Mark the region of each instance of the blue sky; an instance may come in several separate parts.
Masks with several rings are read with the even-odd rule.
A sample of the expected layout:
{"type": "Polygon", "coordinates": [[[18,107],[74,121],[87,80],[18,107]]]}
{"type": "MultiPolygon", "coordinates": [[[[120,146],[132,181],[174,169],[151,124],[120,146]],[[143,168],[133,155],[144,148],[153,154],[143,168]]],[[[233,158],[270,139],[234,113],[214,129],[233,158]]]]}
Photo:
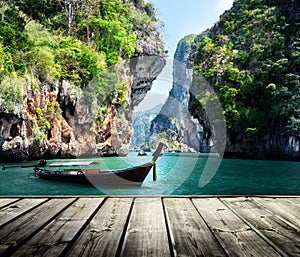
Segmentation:
{"type": "Polygon", "coordinates": [[[156,9],[156,13],[160,20],[164,21],[165,26],[162,32],[162,36],[165,43],[165,47],[169,52],[170,58],[172,58],[179,40],[185,36],[191,34],[199,34],[211,26],[219,20],[219,16],[227,9],[229,9],[232,5],[233,0],[147,0],[147,2],[151,2],[156,9]]]}
{"type": "Polygon", "coordinates": [[[178,42],[185,36],[192,34],[198,34],[213,26],[213,24],[219,20],[219,16],[226,10],[231,8],[233,0],[145,0],[152,3],[156,10],[156,14],[160,20],[164,22],[164,27],[161,33],[165,45],[165,49],[168,50],[168,54],[167,63],[163,71],[154,82],[152,88],[143,101],[135,110],[138,111],[147,110],[165,101],[172,86],[172,76],[173,58],[178,42]]]}

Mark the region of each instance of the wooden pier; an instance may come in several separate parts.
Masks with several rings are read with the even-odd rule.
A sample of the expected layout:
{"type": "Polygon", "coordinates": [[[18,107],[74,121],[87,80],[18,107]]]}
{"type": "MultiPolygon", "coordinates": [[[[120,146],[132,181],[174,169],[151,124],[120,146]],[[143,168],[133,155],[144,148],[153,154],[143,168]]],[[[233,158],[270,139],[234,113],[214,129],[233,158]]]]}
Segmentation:
{"type": "Polygon", "coordinates": [[[162,257],[167,256],[269,256],[300,256],[300,197],[227,197],[139,197],[135,198],[127,197],[80,197],[0,198],[0,256],[48,256],[103,256],[107,257],[116,256],[127,256],[131,257],[152,256],[162,257]]]}

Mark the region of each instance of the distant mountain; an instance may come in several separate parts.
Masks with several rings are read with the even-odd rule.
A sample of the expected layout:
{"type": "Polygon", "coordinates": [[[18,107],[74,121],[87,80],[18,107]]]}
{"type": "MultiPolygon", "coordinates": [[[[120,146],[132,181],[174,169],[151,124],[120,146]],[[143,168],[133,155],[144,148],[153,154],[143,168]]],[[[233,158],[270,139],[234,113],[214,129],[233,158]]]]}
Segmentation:
{"type": "Polygon", "coordinates": [[[152,121],[157,115],[160,111],[162,107],[162,104],[156,106],[149,110],[141,111],[137,112],[133,112],[133,120],[132,124],[133,134],[131,140],[131,147],[139,147],[145,143],[145,142],[149,143],[150,130],[150,126],[152,121]]]}

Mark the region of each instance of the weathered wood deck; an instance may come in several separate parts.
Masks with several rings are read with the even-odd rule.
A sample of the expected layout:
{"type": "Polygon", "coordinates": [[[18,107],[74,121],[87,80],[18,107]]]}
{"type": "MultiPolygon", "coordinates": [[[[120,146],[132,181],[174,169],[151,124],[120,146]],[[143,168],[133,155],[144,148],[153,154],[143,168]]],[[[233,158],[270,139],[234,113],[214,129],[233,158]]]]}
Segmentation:
{"type": "Polygon", "coordinates": [[[194,197],[190,198],[182,197],[117,198],[103,197],[52,197],[50,198],[0,198],[0,256],[105,256],[159,256],[266,256],[300,256],[300,197],[194,197]]]}

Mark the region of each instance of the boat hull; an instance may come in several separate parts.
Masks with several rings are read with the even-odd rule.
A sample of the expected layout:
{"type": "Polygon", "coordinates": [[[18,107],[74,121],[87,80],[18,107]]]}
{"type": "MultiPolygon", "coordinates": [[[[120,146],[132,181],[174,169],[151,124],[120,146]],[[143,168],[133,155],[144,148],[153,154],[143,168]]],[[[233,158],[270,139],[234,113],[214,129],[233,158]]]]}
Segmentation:
{"type": "Polygon", "coordinates": [[[153,163],[150,162],[145,164],[131,168],[126,169],[122,170],[110,171],[104,171],[97,174],[91,174],[80,172],[74,174],[70,174],[67,172],[63,172],[44,169],[39,168],[35,170],[34,175],[39,178],[48,180],[68,182],[84,184],[91,184],[95,186],[118,186],[122,185],[131,186],[141,186],[152,167],[153,163]]]}

